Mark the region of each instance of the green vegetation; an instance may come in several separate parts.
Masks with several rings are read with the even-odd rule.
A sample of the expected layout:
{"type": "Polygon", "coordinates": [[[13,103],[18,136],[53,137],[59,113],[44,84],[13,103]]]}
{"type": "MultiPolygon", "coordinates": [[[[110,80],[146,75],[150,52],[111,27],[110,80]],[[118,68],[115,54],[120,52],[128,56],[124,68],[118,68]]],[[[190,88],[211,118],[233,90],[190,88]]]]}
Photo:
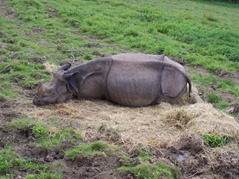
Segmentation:
{"type": "Polygon", "coordinates": [[[12,178],[14,177],[10,174],[8,173],[11,173],[11,170],[18,169],[24,170],[27,169],[31,169],[32,173],[33,174],[26,175],[26,178],[32,179],[39,178],[54,178],[59,179],[57,178],[62,178],[61,174],[53,172],[50,168],[44,165],[37,163],[31,162],[30,160],[23,158],[17,157],[14,152],[11,148],[8,148],[0,153],[0,172],[1,178],[6,178],[4,179],[12,178]]]}
{"type": "Polygon", "coordinates": [[[88,156],[93,156],[97,155],[105,157],[107,156],[106,151],[114,151],[119,150],[119,148],[115,146],[110,145],[102,141],[96,141],[90,144],[80,144],[78,147],[71,150],[66,151],[65,154],[68,157],[73,159],[74,158],[79,154],[82,154],[88,156]]]}
{"type": "Polygon", "coordinates": [[[219,97],[215,94],[214,93],[210,93],[209,95],[208,93],[208,101],[211,103],[217,103],[221,100],[220,97],[219,97]]]}
{"type": "Polygon", "coordinates": [[[152,53],[164,53],[171,56],[176,56],[191,63],[193,65],[202,65],[211,71],[221,68],[225,69],[229,71],[234,71],[239,68],[239,57],[238,46],[239,42],[238,29],[234,22],[238,22],[238,18],[235,17],[237,13],[237,8],[231,8],[229,12],[227,8],[219,6],[215,7],[209,5],[200,8],[197,3],[190,1],[183,3],[176,1],[165,2],[156,0],[144,1],[126,1],[122,0],[112,1],[99,0],[95,1],[81,0],[72,0],[70,1],[61,1],[60,5],[57,1],[51,1],[48,5],[55,9],[57,13],[65,22],[74,27],[80,32],[92,36],[97,36],[110,42],[126,45],[128,48],[143,52],[152,53]],[[186,10],[187,14],[186,20],[185,15],[181,13],[186,10]],[[216,8],[220,13],[213,11],[216,8]],[[197,10],[195,10],[194,6],[197,6],[197,10]],[[225,17],[229,17],[225,22],[225,17]]]}
{"type": "Polygon", "coordinates": [[[124,166],[118,169],[118,172],[122,172],[123,173],[127,172],[134,173],[135,177],[138,179],[158,179],[159,177],[164,178],[173,179],[178,177],[180,172],[179,171],[178,169],[174,167],[170,167],[163,164],[149,164],[143,163],[145,164],[141,164],[131,167],[133,166],[124,166]]]}
{"type": "Polygon", "coordinates": [[[120,160],[122,165],[121,166],[121,167],[117,169],[117,172],[124,173],[132,173],[136,178],[141,179],[156,179],[160,177],[161,178],[178,178],[180,174],[180,170],[178,168],[165,165],[166,164],[158,164],[160,163],[153,164],[150,159],[151,159],[151,152],[148,150],[143,150],[139,148],[140,149],[135,150],[133,154],[134,158],[131,158],[125,154],[125,155],[122,156],[120,160]]]}
{"type": "Polygon", "coordinates": [[[233,95],[239,96],[239,90],[238,92],[239,86],[239,85],[233,82],[232,80],[226,79],[221,78],[221,79],[214,76],[208,75],[202,75],[198,73],[193,73],[195,74],[190,74],[192,80],[195,81],[202,86],[205,86],[207,84],[212,83],[216,85],[217,86],[215,90],[217,90],[219,92],[225,92],[229,93],[233,95]]]}
{"type": "Polygon", "coordinates": [[[220,136],[209,134],[204,134],[203,137],[204,141],[205,141],[212,147],[220,147],[227,144],[228,143],[232,140],[232,137],[228,136],[220,136]]]}
{"type": "Polygon", "coordinates": [[[144,160],[149,160],[150,156],[150,152],[148,151],[137,150],[136,152],[136,156],[141,159],[144,160]]]}
{"type": "Polygon", "coordinates": [[[220,96],[221,93],[226,93],[231,95],[232,97],[233,95],[233,103],[238,103],[239,101],[239,85],[235,83],[231,80],[230,79],[218,78],[214,76],[210,75],[204,75],[197,73],[190,73],[190,74],[192,81],[196,81],[197,82],[197,86],[200,92],[205,92],[207,93],[206,98],[207,96],[207,101],[209,102],[217,105],[219,109],[224,109],[224,108],[229,106],[231,104],[227,101],[224,101],[220,96]],[[211,84],[211,88],[210,86],[211,84]]]}
{"type": "Polygon", "coordinates": [[[32,144],[37,146],[46,148],[50,148],[54,146],[59,146],[61,145],[63,140],[67,140],[69,144],[74,143],[75,140],[81,140],[83,139],[82,135],[80,131],[76,131],[76,132],[71,129],[66,129],[56,130],[55,132],[51,132],[47,126],[42,124],[37,123],[29,119],[25,118],[21,118],[13,121],[7,124],[8,129],[16,129],[25,131],[27,130],[29,131],[29,135],[32,135],[36,140],[32,142],[32,144]]]}

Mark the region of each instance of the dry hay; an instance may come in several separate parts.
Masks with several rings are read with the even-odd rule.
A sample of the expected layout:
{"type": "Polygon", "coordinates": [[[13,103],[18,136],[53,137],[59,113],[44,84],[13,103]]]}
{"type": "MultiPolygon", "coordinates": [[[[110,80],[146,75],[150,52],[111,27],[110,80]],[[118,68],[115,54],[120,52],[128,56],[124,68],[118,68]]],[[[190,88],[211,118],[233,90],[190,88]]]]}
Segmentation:
{"type": "Polygon", "coordinates": [[[54,73],[57,69],[59,67],[54,64],[48,62],[44,62],[43,64],[46,70],[52,73],[53,71],[54,73]]]}
{"type": "Polygon", "coordinates": [[[177,140],[184,132],[196,132],[202,134],[207,133],[211,133],[219,135],[227,135],[238,139],[239,135],[239,126],[234,118],[214,109],[211,105],[203,102],[197,94],[197,90],[193,87],[193,93],[190,99],[187,94],[180,100],[176,104],[162,103],[152,106],[140,108],[133,108],[118,106],[106,101],[71,100],[65,104],[50,105],[42,107],[38,107],[31,105],[31,101],[26,102],[28,106],[27,110],[23,109],[27,115],[37,121],[43,122],[47,124],[64,128],[70,127],[79,130],[79,129],[85,132],[85,137],[89,139],[97,134],[97,130],[100,126],[105,125],[109,128],[116,129],[121,135],[123,141],[128,139],[132,140],[135,144],[141,143],[154,146],[163,146],[177,140]]]}
{"type": "Polygon", "coordinates": [[[224,178],[238,178],[239,174],[239,151],[238,153],[239,148],[238,144],[231,144],[226,146],[225,146],[212,149],[212,150],[207,153],[207,157],[209,166],[211,166],[211,170],[215,173],[221,174],[220,175],[224,178]]]}

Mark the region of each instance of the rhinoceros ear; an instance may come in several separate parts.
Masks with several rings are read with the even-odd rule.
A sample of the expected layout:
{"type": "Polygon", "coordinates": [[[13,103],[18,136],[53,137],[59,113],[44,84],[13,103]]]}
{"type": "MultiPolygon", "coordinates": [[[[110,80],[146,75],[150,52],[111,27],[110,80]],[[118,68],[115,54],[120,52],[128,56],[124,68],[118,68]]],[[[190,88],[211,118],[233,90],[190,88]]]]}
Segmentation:
{"type": "Polygon", "coordinates": [[[71,66],[71,63],[68,62],[66,63],[61,64],[61,68],[58,70],[63,70],[64,71],[68,70],[71,66]]]}
{"type": "Polygon", "coordinates": [[[78,82],[78,80],[79,79],[75,78],[79,73],[80,72],[73,72],[75,73],[64,74],[64,76],[63,76],[66,81],[68,81],[68,85],[69,83],[70,85],[73,89],[75,93],[78,93],[79,91],[77,86],[78,82]]]}
{"type": "Polygon", "coordinates": [[[75,72],[73,73],[65,74],[64,73],[63,78],[68,81],[69,79],[73,77],[78,75],[79,73],[80,72],[75,72]]]}

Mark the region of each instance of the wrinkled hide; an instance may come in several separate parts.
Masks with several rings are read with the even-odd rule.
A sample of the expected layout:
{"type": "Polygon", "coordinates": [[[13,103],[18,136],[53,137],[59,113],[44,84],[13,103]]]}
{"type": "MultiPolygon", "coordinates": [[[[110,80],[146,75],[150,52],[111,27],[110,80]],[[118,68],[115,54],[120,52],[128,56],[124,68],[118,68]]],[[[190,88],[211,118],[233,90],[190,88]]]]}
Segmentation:
{"type": "Polygon", "coordinates": [[[73,96],[79,99],[105,99],[117,104],[121,105],[137,107],[142,106],[146,106],[158,103],[163,100],[180,98],[187,90],[187,84],[189,84],[189,94],[191,91],[191,84],[190,80],[185,73],[184,67],[166,56],[162,55],[153,55],[128,53],[126,54],[115,55],[110,57],[97,59],[82,63],[75,67],[70,69],[70,63],[65,64],[54,74],[53,79],[49,85],[39,84],[38,91],[32,102],[36,105],[41,105],[64,102],[73,96]]]}

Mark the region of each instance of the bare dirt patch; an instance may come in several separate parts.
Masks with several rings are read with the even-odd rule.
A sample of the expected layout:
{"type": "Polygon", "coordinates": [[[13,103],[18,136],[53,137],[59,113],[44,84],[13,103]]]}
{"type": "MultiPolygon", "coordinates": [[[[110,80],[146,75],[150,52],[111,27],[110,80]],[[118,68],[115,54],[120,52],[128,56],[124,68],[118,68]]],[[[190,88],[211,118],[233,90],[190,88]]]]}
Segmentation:
{"type": "Polygon", "coordinates": [[[234,81],[239,84],[239,71],[235,72],[236,73],[231,73],[226,71],[222,69],[220,69],[215,72],[217,76],[224,78],[228,78],[233,80],[234,81]]]}
{"type": "Polygon", "coordinates": [[[13,100],[8,100],[2,97],[0,97],[0,125],[13,120],[19,117],[20,115],[20,113],[16,111],[14,111],[14,106],[18,105],[17,104],[17,102],[13,100]]]}
{"type": "Polygon", "coordinates": [[[238,164],[239,159],[238,146],[234,144],[230,144],[221,148],[220,147],[216,148],[210,148],[203,140],[199,134],[193,133],[186,133],[180,137],[179,140],[172,143],[163,151],[164,156],[181,169],[182,173],[182,178],[192,178],[198,176],[205,178],[210,178],[213,176],[216,178],[237,178],[239,171],[238,172],[239,162],[238,164]]]}

